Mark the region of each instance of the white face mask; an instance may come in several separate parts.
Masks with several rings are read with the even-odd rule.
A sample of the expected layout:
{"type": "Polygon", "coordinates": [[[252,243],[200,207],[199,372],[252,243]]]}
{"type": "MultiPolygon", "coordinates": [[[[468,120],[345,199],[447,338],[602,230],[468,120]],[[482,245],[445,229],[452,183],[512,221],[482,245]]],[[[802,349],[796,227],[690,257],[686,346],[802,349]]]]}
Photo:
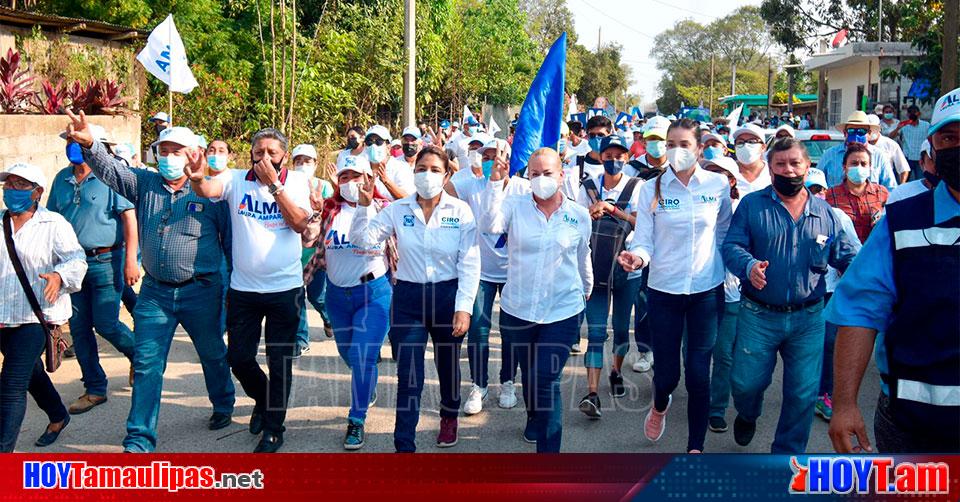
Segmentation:
{"type": "Polygon", "coordinates": [[[558,181],[554,178],[549,176],[541,175],[531,179],[531,187],[534,194],[537,197],[541,199],[548,199],[554,196],[557,192],[559,188],[558,181]]]}
{"type": "Polygon", "coordinates": [[[215,155],[208,156],[208,164],[212,171],[220,172],[227,168],[228,162],[228,156],[226,155],[215,154],[215,155]]]}
{"type": "Polygon", "coordinates": [[[762,144],[745,144],[743,145],[736,146],[736,153],[737,161],[743,164],[751,164],[760,159],[762,144]]]}
{"type": "Polygon", "coordinates": [[[338,185],[341,197],[348,202],[357,203],[359,199],[360,187],[360,183],[353,181],[338,185]]]}
{"type": "Polygon", "coordinates": [[[313,177],[316,170],[316,163],[310,162],[305,162],[296,167],[297,171],[301,172],[308,175],[308,176],[313,177]]]}
{"type": "Polygon", "coordinates": [[[420,197],[426,199],[432,199],[442,192],[444,184],[444,174],[429,171],[415,172],[414,183],[417,192],[420,197]]]}
{"type": "Polygon", "coordinates": [[[697,164],[697,155],[690,150],[685,148],[675,147],[667,150],[667,159],[676,172],[685,171],[691,169],[697,164]]]}
{"type": "Polygon", "coordinates": [[[385,148],[375,145],[371,145],[366,148],[367,155],[370,163],[374,163],[374,164],[382,162],[386,158],[385,148]]]}

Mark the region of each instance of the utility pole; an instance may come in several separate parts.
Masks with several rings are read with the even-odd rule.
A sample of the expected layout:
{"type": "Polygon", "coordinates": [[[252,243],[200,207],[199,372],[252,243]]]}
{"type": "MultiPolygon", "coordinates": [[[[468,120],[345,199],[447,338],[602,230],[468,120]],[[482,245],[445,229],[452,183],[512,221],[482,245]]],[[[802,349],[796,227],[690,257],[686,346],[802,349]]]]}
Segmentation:
{"type": "Polygon", "coordinates": [[[878,27],[877,38],[878,42],[882,42],[882,37],[883,15],[882,9],[883,5],[883,0],[878,0],[878,27]]]}
{"type": "Polygon", "coordinates": [[[960,2],[956,1],[948,1],[944,3],[944,11],[943,24],[944,30],[942,59],[941,94],[945,94],[958,86],[957,78],[958,66],[958,23],[960,23],[960,2]]]}
{"type": "Polygon", "coordinates": [[[788,100],[787,111],[792,114],[793,110],[794,82],[794,74],[793,70],[796,68],[801,68],[805,65],[801,64],[787,64],[782,67],[787,71],[788,79],[788,100]]]}
{"type": "Polygon", "coordinates": [[[768,58],[768,71],[767,94],[767,115],[768,119],[771,115],[771,113],[773,98],[772,94],[773,86],[772,77],[773,73],[772,66],[772,56],[768,58]]]}
{"type": "Polygon", "coordinates": [[[714,92],[714,78],[715,66],[714,68],[715,59],[714,55],[711,55],[710,79],[709,102],[708,109],[712,120],[713,117],[712,110],[714,92]]]}
{"type": "Polygon", "coordinates": [[[735,95],[736,93],[735,89],[736,75],[737,67],[735,61],[732,65],[731,85],[730,89],[730,93],[731,95],[735,95]]]}
{"type": "Polygon", "coordinates": [[[407,61],[404,77],[404,89],[403,98],[402,121],[405,127],[410,127],[415,125],[416,119],[415,97],[416,89],[416,49],[415,0],[404,0],[404,38],[407,61]]]}
{"type": "Polygon", "coordinates": [[[601,31],[602,27],[598,27],[598,36],[597,49],[597,53],[599,54],[601,46],[601,31]]]}

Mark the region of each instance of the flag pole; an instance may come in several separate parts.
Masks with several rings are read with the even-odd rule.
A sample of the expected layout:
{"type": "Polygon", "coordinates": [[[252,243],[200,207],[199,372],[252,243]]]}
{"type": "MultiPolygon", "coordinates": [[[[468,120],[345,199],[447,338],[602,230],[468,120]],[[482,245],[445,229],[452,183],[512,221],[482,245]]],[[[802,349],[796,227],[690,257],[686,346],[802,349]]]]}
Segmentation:
{"type": "MultiPolygon", "coordinates": [[[[171,50],[170,65],[170,84],[168,84],[168,110],[169,126],[173,128],[173,108],[172,89],[174,64],[171,50]]],[[[168,50],[172,46],[173,30],[174,25],[171,18],[171,22],[168,26],[168,50]]]]}

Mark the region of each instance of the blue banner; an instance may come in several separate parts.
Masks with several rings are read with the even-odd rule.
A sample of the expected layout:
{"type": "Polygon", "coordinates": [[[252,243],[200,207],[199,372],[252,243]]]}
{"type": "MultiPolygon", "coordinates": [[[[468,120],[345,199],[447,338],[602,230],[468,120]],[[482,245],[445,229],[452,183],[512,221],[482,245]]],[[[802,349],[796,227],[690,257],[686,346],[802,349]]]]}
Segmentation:
{"type": "Polygon", "coordinates": [[[564,118],[566,44],[567,36],[564,32],[551,47],[530,87],[521,109],[512,146],[513,154],[510,160],[510,174],[512,175],[525,168],[531,154],[538,149],[544,147],[556,148],[560,138],[561,124],[564,118]]]}

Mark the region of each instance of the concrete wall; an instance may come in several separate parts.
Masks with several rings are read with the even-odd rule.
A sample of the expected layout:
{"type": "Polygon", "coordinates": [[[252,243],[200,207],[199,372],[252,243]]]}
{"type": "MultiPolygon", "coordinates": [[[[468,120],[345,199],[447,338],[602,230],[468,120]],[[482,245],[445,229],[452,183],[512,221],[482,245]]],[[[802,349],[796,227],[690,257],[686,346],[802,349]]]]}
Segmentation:
{"type": "MultiPolygon", "coordinates": [[[[65,141],[59,137],[69,122],[69,118],[64,115],[0,115],[0,169],[4,170],[10,165],[16,162],[28,162],[41,168],[46,175],[49,184],[57,172],[68,165],[65,152],[65,141]]],[[[140,134],[141,120],[139,114],[129,116],[91,116],[87,118],[91,123],[103,126],[112,140],[118,143],[132,143],[135,147],[136,151],[140,151],[140,134]]]]}
{"type": "MultiPolygon", "coordinates": [[[[895,81],[880,82],[880,72],[882,68],[892,68],[899,71],[901,62],[905,59],[901,57],[875,57],[860,60],[855,63],[842,67],[825,70],[827,76],[826,105],[829,110],[829,91],[833,89],[842,89],[840,120],[842,121],[854,111],[859,110],[860,104],[857,100],[857,86],[864,86],[864,93],[869,95],[868,76],[870,84],[879,84],[877,100],[882,103],[898,102],[898,86],[899,88],[899,106],[901,118],[906,119],[906,108],[915,101],[911,98],[905,98],[912,84],[911,80],[905,77],[895,81]]],[[[921,117],[928,121],[932,113],[932,108],[930,104],[926,105],[916,102],[921,109],[921,117]]],[[[872,114],[872,108],[866,111],[872,114]]],[[[837,124],[826,124],[831,127],[837,124]]]]}

